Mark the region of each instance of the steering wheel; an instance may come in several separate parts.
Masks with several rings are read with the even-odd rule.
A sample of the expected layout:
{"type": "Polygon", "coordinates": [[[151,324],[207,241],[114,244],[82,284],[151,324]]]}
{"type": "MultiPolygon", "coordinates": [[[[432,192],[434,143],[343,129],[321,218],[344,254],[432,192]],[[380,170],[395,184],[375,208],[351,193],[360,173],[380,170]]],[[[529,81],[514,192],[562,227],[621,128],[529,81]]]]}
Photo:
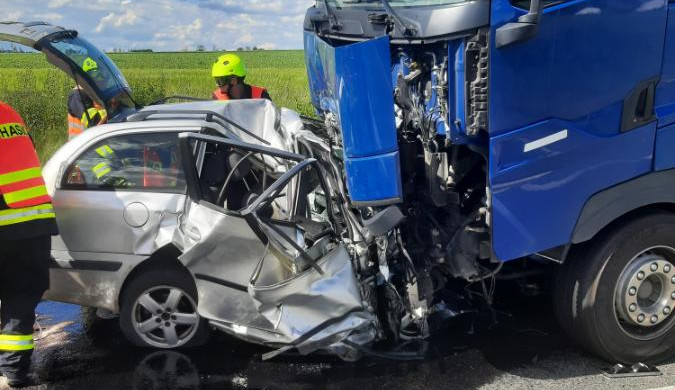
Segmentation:
{"type": "Polygon", "coordinates": [[[227,189],[239,166],[251,156],[255,153],[249,152],[245,155],[233,166],[223,184],[216,200],[216,204],[220,205],[224,205],[226,195],[227,193],[227,189]]]}

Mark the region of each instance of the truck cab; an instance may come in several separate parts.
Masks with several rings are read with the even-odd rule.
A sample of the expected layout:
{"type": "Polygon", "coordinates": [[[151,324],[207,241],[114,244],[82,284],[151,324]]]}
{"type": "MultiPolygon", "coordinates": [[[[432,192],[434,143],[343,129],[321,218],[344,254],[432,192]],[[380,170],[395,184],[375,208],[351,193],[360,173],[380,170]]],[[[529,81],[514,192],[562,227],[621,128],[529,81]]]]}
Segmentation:
{"type": "MultiPolygon", "coordinates": [[[[403,289],[412,305],[437,301],[433,291],[459,284],[485,283],[514,261],[540,265],[555,263],[554,305],[562,326],[581,345],[607,360],[624,362],[657,361],[669,356],[675,337],[675,213],[675,158],[669,150],[675,142],[675,2],[664,0],[318,0],[307,12],[304,25],[304,42],[312,103],[323,120],[353,212],[373,229],[381,256],[401,256],[414,265],[416,284],[403,289]],[[405,222],[395,227],[380,223],[396,208],[405,222]],[[386,251],[387,245],[405,249],[401,255],[386,251]]],[[[392,267],[391,284],[410,285],[402,271],[392,267]]]]}

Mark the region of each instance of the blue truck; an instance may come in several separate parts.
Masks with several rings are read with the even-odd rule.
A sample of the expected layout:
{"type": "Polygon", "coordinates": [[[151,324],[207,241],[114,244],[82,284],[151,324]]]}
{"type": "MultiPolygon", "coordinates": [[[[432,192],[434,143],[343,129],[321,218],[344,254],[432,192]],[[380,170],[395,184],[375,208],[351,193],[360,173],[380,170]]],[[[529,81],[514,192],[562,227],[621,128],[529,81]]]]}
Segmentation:
{"type": "MultiPolygon", "coordinates": [[[[376,249],[382,257],[401,258],[400,269],[390,260],[393,275],[400,275],[412,264],[416,282],[399,277],[400,292],[411,312],[422,312],[439,300],[439,291],[462,291],[469,284],[489,303],[495,276],[553,271],[555,277],[554,302],[560,325],[579,344],[609,361],[659,361],[671,355],[675,342],[675,189],[675,133],[675,0],[319,0],[307,11],[304,24],[304,42],[312,102],[323,121],[353,209],[375,231],[386,231],[400,221],[396,233],[376,249]]],[[[424,329],[394,321],[392,328],[424,333],[424,329]]]]}

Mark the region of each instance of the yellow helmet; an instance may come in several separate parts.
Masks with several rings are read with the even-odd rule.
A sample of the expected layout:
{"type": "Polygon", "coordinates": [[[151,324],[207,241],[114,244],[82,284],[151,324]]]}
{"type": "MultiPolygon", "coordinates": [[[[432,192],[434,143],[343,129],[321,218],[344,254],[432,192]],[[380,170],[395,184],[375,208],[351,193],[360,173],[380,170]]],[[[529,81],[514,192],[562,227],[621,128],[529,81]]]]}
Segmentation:
{"type": "Polygon", "coordinates": [[[212,68],[212,77],[217,78],[222,77],[231,76],[246,77],[246,71],[245,66],[243,62],[240,57],[234,54],[224,54],[219,57],[215,62],[212,68]]]}
{"type": "Polygon", "coordinates": [[[84,72],[89,72],[93,70],[98,70],[98,65],[95,60],[94,61],[91,57],[87,57],[84,61],[82,65],[82,70],[83,68],[84,72]]]}

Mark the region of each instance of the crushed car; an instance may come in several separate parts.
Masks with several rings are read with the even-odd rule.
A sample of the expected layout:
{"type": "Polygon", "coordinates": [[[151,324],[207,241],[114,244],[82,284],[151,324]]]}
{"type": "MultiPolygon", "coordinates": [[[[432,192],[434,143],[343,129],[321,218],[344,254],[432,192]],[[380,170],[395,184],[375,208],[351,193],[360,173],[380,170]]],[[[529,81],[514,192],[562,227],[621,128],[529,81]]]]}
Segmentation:
{"type": "MultiPolygon", "coordinates": [[[[369,234],[350,209],[341,178],[331,161],[340,156],[320,136],[322,125],[266,100],[218,102],[208,101],[138,107],[120,71],[108,57],[73,31],[43,23],[1,22],[0,38],[40,50],[109,112],[109,123],[91,129],[62,146],[44,166],[44,174],[56,210],[60,233],[53,241],[50,289],[44,298],[99,308],[119,315],[122,331],[134,345],[173,348],[203,343],[212,327],[246,340],[275,348],[268,358],[293,348],[304,354],[325,349],[351,361],[359,356],[358,349],[384,336],[378,319],[376,291],[379,270],[387,266],[373,261],[364,240],[369,234]],[[106,66],[95,78],[80,69],[86,57],[106,66]]],[[[399,223],[401,216],[394,212],[383,224],[399,223]]]]}

